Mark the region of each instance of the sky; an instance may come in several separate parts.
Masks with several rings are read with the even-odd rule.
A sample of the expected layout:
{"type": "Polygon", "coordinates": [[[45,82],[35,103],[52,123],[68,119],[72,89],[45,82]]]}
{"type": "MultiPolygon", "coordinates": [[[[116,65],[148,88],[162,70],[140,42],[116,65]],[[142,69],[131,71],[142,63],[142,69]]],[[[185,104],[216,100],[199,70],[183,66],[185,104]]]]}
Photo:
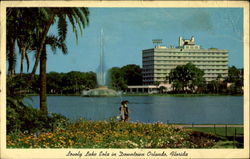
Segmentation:
{"type": "MultiPolygon", "coordinates": [[[[196,40],[196,44],[200,45],[204,48],[210,48],[227,49],[229,52],[229,66],[235,66],[239,68],[243,68],[243,10],[240,8],[89,8],[90,12],[89,20],[90,20],[88,27],[85,28],[83,35],[78,37],[78,44],[69,23],[69,27],[66,42],[68,49],[68,55],[63,55],[59,49],[55,55],[48,49],[47,72],[53,71],[58,72],[81,71],[81,72],[96,71],[99,65],[100,45],[100,33],[102,28],[104,33],[104,45],[105,67],[107,69],[114,67],[121,67],[130,64],[134,64],[142,66],[142,50],[155,47],[151,39],[162,39],[163,43],[161,45],[169,46],[171,45],[178,46],[178,39],[181,35],[185,39],[190,39],[193,35],[196,40]]],[[[57,34],[56,26],[52,26],[49,32],[51,34],[57,34]]],[[[33,58],[33,53],[29,53],[32,60],[33,58]]],[[[19,73],[19,64],[17,70],[19,73]]],[[[30,66],[33,66],[32,61],[30,66]]]]}

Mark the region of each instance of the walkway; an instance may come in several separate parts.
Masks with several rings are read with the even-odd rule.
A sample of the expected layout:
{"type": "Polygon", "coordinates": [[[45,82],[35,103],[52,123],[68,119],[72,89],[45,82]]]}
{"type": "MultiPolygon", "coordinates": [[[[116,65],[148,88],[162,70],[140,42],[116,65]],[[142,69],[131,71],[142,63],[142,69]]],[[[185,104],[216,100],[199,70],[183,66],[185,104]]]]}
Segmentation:
{"type": "Polygon", "coordinates": [[[182,128],[198,127],[205,127],[203,128],[208,127],[244,127],[244,125],[235,125],[231,124],[225,125],[227,124],[218,125],[214,124],[216,125],[210,124],[205,125],[197,124],[192,124],[182,125],[178,125],[172,124],[175,126],[182,128]]]}

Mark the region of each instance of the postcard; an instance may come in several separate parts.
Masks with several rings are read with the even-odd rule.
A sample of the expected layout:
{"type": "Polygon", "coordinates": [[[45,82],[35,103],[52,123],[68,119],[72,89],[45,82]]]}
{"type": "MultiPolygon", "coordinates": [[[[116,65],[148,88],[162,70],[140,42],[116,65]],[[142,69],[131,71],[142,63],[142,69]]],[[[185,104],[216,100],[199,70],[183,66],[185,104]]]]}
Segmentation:
{"type": "Polygon", "coordinates": [[[153,158],[249,158],[249,3],[244,1],[63,1],[1,1],[1,8],[0,96],[1,108],[1,147],[0,154],[3,159],[17,158],[22,159],[65,158],[69,159],[82,158],[132,158],[136,159],[153,158]]]}

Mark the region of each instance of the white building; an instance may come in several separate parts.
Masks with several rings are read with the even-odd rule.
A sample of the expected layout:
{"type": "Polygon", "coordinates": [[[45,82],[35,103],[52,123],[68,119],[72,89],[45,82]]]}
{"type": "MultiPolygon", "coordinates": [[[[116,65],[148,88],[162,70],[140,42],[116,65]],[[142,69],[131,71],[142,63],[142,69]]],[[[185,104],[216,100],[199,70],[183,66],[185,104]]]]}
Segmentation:
{"type": "Polygon", "coordinates": [[[176,68],[176,66],[180,65],[184,65],[188,63],[192,63],[205,72],[204,77],[206,81],[211,81],[216,79],[220,74],[224,79],[228,74],[228,50],[222,50],[214,48],[206,49],[201,48],[200,46],[195,44],[195,38],[193,37],[189,40],[183,39],[181,36],[179,39],[179,46],[175,47],[171,46],[168,48],[165,46],[156,46],[155,48],[147,49],[142,51],[143,77],[143,85],[151,85],[156,83],[154,82],[168,83],[166,76],[168,76],[171,70],[176,68]]]}

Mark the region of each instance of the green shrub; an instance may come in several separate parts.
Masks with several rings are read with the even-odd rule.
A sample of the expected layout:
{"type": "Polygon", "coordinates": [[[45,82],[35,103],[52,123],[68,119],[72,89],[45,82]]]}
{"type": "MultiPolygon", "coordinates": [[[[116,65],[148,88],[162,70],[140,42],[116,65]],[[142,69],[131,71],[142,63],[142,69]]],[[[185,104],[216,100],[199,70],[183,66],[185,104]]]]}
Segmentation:
{"type": "Polygon", "coordinates": [[[61,127],[61,128],[67,124],[68,119],[65,117],[61,115],[57,114],[53,114],[47,115],[36,109],[25,105],[22,100],[23,99],[19,98],[7,97],[7,134],[9,134],[15,132],[24,132],[29,134],[32,133],[43,132],[52,131],[56,127],[61,127]]]}

